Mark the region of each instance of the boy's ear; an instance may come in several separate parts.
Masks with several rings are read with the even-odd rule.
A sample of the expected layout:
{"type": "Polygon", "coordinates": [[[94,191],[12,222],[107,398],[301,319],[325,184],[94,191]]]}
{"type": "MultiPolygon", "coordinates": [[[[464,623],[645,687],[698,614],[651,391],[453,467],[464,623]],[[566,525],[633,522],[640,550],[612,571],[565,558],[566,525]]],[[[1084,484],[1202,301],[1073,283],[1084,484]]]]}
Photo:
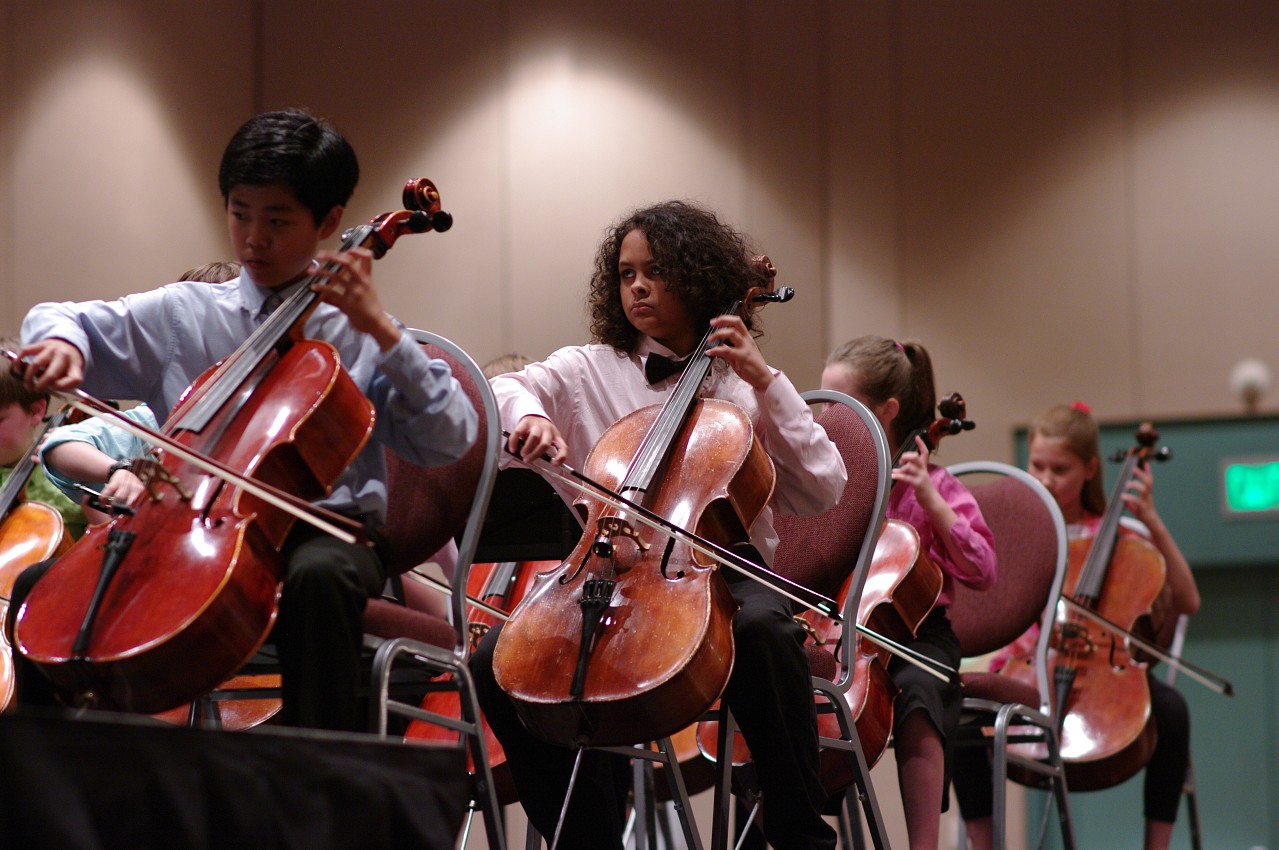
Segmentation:
{"type": "Polygon", "coordinates": [[[319,238],[323,240],[328,238],[335,232],[341,221],[342,216],[344,212],[344,207],[340,205],[335,205],[328,213],[320,223],[319,232],[319,238]]]}
{"type": "Polygon", "coordinates": [[[41,399],[34,402],[31,407],[30,412],[32,419],[35,423],[39,423],[45,419],[48,409],[48,399],[41,399]]]}

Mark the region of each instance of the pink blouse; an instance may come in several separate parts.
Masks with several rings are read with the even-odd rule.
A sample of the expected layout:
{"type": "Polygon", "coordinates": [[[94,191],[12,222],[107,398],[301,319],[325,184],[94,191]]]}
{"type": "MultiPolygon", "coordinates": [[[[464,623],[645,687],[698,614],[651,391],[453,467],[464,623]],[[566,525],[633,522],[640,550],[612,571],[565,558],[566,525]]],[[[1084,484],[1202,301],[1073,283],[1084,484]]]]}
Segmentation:
{"type": "Polygon", "coordinates": [[[954,581],[979,589],[987,589],[995,583],[997,567],[992,535],[974,498],[965,486],[944,468],[929,464],[929,476],[941,496],[954,511],[958,519],[951,529],[952,540],[980,573],[974,577],[962,572],[955,564],[943,541],[936,535],[929,514],[918,502],[913,488],[907,485],[893,486],[886,511],[886,517],[907,522],[919,533],[921,546],[941,569],[943,574],[943,587],[938,602],[940,606],[948,605],[953,598],[954,581]]]}

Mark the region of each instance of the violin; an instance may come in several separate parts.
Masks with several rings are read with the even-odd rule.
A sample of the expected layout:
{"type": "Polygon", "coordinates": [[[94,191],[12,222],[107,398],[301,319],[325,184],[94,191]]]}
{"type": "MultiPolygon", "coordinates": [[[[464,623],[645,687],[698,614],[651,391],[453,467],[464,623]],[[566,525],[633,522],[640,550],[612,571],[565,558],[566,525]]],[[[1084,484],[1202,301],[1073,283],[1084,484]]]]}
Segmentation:
{"type": "MultiPolygon", "coordinates": [[[[1156,738],[1146,673],[1148,665],[1138,654],[1128,634],[1157,635],[1167,608],[1166,567],[1162,554],[1142,536],[1119,531],[1125,504],[1121,498],[1139,465],[1171,457],[1167,448],[1153,449],[1159,436],[1151,423],[1142,423],[1136,433],[1136,445],[1123,453],[1115,487],[1094,537],[1071,540],[1063,595],[1075,603],[1059,605],[1046,659],[1055,684],[1053,699],[1061,726],[1061,752],[1071,790],[1094,790],[1119,784],[1138,772],[1149,760],[1156,738]],[[1120,627],[1113,630],[1076,610],[1077,605],[1120,627]]],[[[1012,657],[1000,673],[1035,688],[1033,656],[1012,657]]],[[[1015,777],[1034,785],[1030,777],[1015,777]]]]}
{"type": "MultiPolygon", "coordinates": [[[[35,450],[48,432],[63,423],[69,412],[64,407],[48,419],[37,434],[31,448],[13,468],[0,491],[0,624],[7,618],[10,597],[16,578],[25,568],[65,553],[72,544],[61,515],[55,508],[44,502],[25,499],[25,488],[37,465],[35,450]]],[[[10,643],[4,630],[0,628],[0,712],[13,700],[15,684],[10,643]]]]}
{"type": "MultiPolygon", "coordinates": [[[[895,645],[902,646],[914,639],[919,626],[934,607],[942,589],[943,572],[922,549],[918,533],[907,521],[885,519],[864,583],[857,613],[854,652],[849,656],[838,647],[834,653],[838,666],[848,657],[854,659],[851,681],[846,697],[868,768],[876,764],[886,749],[891,734],[897,689],[888,670],[895,645]]],[[[957,392],[938,402],[940,417],[910,432],[891,460],[895,468],[905,452],[917,450],[916,437],[921,437],[932,452],[943,437],[976,427],[967,417],[965,401],[957,392]]],[[[840,641],[843,632],[840,624],[817,613],[806,610],[798,615],[814,643],[819,646],[840,641]]],[[[851,782],[846,757],[828,759],[823,751],[820,771],[825,788],[837,790],[851,782]]],[[[702,752],[714,761],[718,752],[716,720],[699,723],[698,739],[702,752]]],[[[818,715],[819,736],[841,738],[837,716],[824,712],[818,715]]],[[[733,745],[734,764],[750,762],[749,750],[738,732],[733,745]]],[[[854,576],[850,573],[844,580],[836,596],[842,608],[850,592],[854,576]]]]}
{"type": "MultiPolygon", "coordinates": [[[[699,398],[700,388],[712,365],[708,329],[667,401],[631,412],[609,427],[590,451],[583,475],[608,491],[629,496],[623,509],[615,499],[579,498],[587,530],[567,559],[531,590],[503,628],[494,649],[493,674],[530,730],[548,742],[569,746],[625,745],[664,738],[684,727],[706,710],[726,686],[733,661],[732,621],[737,606],[715,560],[687,541],[692,536],[724,549],[749,539],[749,530],[770,497],[776,474],[744,411],[727,401],[699,398]],[[668,523],[660,531],[651,516],[668,523]],[[681,535],[666,534],[672,525],[681,535]]],[[[758,275],[769,287],[752,288],[729,312],[773,298],[772,275],[765,270],[758,275]]]]}
{"type": "MultiPolygon", "coordinates": [[[[134,470],[145,486],[145,496],[104,525],[91,530],[48,570],[26,600],[15,627],[16,646],[74,705],[155,713],[190,702],[224,681],[255,653],[275,622],[283,565],[280,549],[299,518],[349,542],[366,541],[357,522],[313,505],[359,454],[373,430],[373,407],[342,367],[337,350],[326,342],[303,338],[302,328],[321,298],[310,286],[324,278],[314,276],[295,290],[230,356],[201,375],[178,401],[160,432],[116,416],[116,424],[159,445],[155,458],[137,462],[134,470]]],[[[404,186],[404,209],[387,213],[345,232],[342,250],[363,246],[380,259],[401,235],[448,229],[452,218],[440,209],[440,194],[429,180],[419,179],[404,186]]],[[[97,401],[77,391],[75,405],[97,401]]]]}

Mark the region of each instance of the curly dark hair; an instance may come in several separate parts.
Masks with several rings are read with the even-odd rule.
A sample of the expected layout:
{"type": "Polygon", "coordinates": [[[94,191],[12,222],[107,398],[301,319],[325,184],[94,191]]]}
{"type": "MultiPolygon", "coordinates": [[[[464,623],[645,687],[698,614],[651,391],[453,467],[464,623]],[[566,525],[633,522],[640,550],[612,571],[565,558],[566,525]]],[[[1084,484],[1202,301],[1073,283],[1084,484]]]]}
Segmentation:
{"type": "MultiPolygon", "coordinates": [[[[597,252],[588,293],[592,340],[626,351],[633,351],[641,336],[623,311],[620,290],[619,258],[623,239],[633,230],[643,231],[666,283],[686,305],[700,333],[752,286],[768,286],[766,275],[751,264],[752,253],[744,237],[710,211],[684,201],[669,201],[634,211],[616,223],[608,231],[597,252]]],[[[745,319],[747,330],[758,336],[756,319],[748,314],[745,319]]]]}

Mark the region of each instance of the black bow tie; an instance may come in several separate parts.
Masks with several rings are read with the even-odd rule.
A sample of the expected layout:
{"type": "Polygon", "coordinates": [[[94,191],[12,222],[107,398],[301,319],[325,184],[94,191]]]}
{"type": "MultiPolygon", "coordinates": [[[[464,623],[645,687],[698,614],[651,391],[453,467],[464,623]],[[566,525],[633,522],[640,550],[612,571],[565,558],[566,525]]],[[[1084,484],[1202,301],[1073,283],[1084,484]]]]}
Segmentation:
{"type": "Polygon", "coordinates": [[[691,357],[683,360],[674,360],[657,353],[650,353],[646,359],[644,367],[647,380],[649,384],[655,384],[673,375],[681,374],[691,357]]]}

